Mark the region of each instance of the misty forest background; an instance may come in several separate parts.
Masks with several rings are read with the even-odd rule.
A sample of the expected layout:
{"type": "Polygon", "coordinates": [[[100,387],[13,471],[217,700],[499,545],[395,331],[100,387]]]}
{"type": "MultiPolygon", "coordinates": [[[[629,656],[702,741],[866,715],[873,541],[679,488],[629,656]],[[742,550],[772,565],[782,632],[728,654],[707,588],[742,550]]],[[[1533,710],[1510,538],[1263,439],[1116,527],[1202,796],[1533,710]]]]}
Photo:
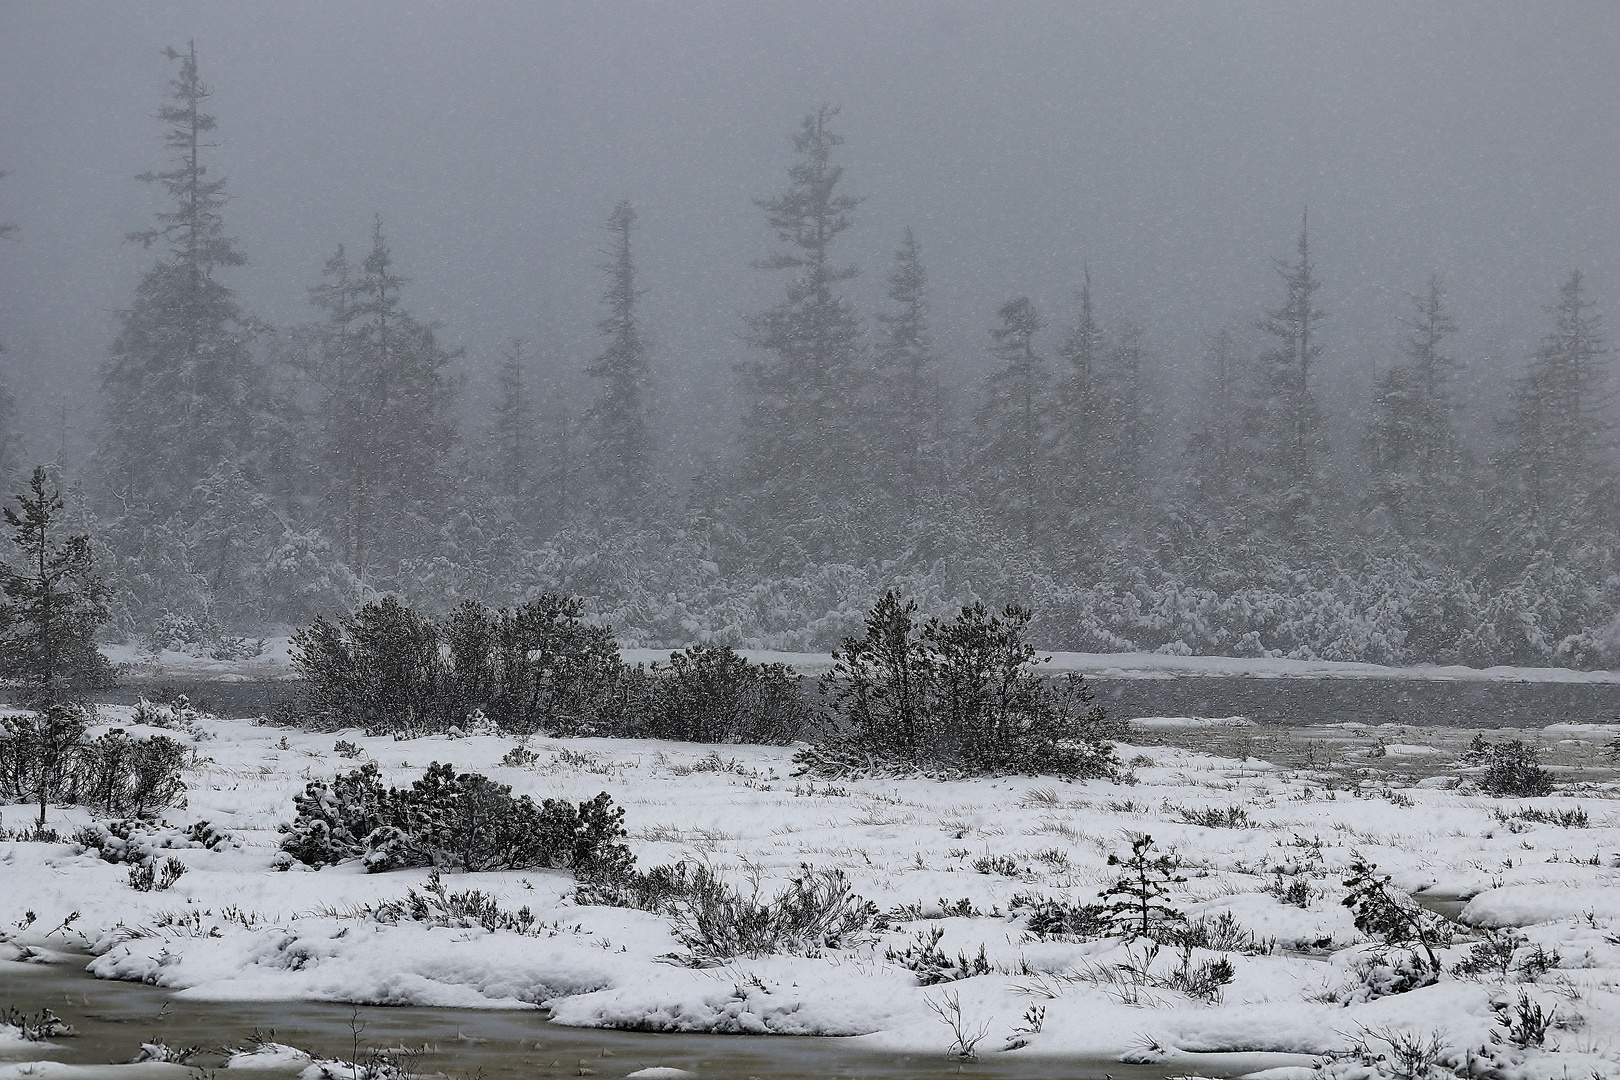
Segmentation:
{"type": "MultiPolygon", "coordinates": [[[[238,280],[253,251],[233,228],[231,189],[213,162],[220,144],[250,140],[209,97],[232,73],[210,71],[205,42],[167,55],[172,81],[155,116],[163,150],[128,168],[164,196],[153,220],[128,238],[150,252],[135,288],[116,310],[83,459],[40,451],[57,403],[45,394],[0,389],[0,469],[13,491],[39,458],[47,461],[113,590],[113,635],[227,658],[255,651],[253,640],[389,593],[432,613],[471,599],[507,606],[549,591],[574,594],[627,645],[678,647],[697,641],[823,651],[854,631],[877,596],[894,586],[940,615],[976,599],[1031,607],[1033,638],[1047,648],[1351,660],[1600,667],[1620,664],[1620,502],[1613,363],[1596,294],[1578,268],[1518,283],[1540,312],[1535,337],[1481,409],[1446,282],[1437,276],[1387,284],[1409,298],[1387,324],[1383,352],[1359,363],[1360,395],[1341,394],[1323,371],[1348,367],[1332,313],[1344,285],[1316,270],[1335,239],[1295,204],[1276,220],[1273,281],[1226,321],[1170,330],[1103,283],[1111,267],[1099,259],[1054,288],[1069,301],[989,294],[948,318],[977,320],[981,340],[969,356],[939,346],[928,232],[892,215],[874,222],[861,205],[871,183],[852,171],[837,107],[783,116],[775,189],[738,195],[734,213],[766,224],[766,243],[735,253],[771,291],[721,334],[717,355],[742,346],[715,395],[725,412],[698,425],[707,452],[688,470],[663,369],[634,191],[602,191],[596,249],[581,251],[573,271],[596,275],[595,343],[575,357],[556,342],[517,333],[473,359],[415,301],[412,264],[390,246],[396,222],[382,215],[308,253],[303,320],[271,326],[238,280]],[[863,229],[889,236],[887,264],[856,268],[848,240],[863,229]],[[491,376],[470,396],[465,372],[474,359],[491,376]]],[[[35,227],[19,209],[5,215],[9,239],[35,227]]]]}

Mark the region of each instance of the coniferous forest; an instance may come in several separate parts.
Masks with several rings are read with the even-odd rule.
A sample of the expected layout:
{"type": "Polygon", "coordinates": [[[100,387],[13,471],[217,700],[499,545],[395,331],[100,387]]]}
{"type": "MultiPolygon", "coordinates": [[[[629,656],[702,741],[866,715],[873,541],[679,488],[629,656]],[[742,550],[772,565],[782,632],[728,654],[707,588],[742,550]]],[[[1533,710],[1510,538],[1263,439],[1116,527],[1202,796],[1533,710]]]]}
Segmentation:
{"type": "MultiPolygon", "coordinates": [[[[221,139],[250,140],[213,101],[207,50],[191,44],[168,53],[173,78],[153,113],[162,142],[129,170],[161,196],[161,210],[130,237],[150,262],[122,307],[101,369],[93,454],[71,468],[45,463],[73,531],[89,537],[115,636],[151,647],[240,656],[258,638],[392,594],[419,610],[443,614],[467,599],[502,607],[550,593],[573,595],[625,644],[670,647],[705,642],[822,651],[858,630],[875,600],[893,588],[940,616],[975,601],[1029,607],[1032,638],[1045,648],[1411,663],[1620,666],[1620,503],[1614,365],[1601,302],[1579,270],[1522,284],[1544,303],[1539,346],[1522,358],[1500,415],[1465,423],[1457,380],[1473,359],[1453,345],[1459,327],[1442,277],[1389,283],[1411,297],[1354,416],[1323,391],[1324,369],[1339,362],[1332,311],[1345,284],[1317,274],[1318,254],[1335,243],[1304,210],[1278,221],[1274,279],[1245,317],[1207,328],[1190,409],[1173,410],[1157,328],[1098,299],[1109,266],[1090,263],[1060,310],[1023,295],[984,295],[981,348],[968,378],[936,348],[927,230],[865,220],[863,180],[848,174],[839,108],[822,104],[783,121],[792,156],[774,188],[736,206],[775,237],[768,249],[738,252],[774,296],[735,325],[749,358],[732,373],[735,411],[699,474],[673,478],[662,465],[659,327],[648,316],[635,192],[604,194],[598,250],[580,254],[600,280],[596,351],[576,366],[589,397],[557,393],[536,362],[546,345],[512,336],[499,355],[479,359],[497,372],[489,408],[467,409],[459,366],[467,357],[416,304],[412,266],[395,256],[386,217],[360,222],[308,256],[306,319],[270,326],[236,282],[253,253],[232,227],[233,187],[212,160],[221,139]],[[856,267],[848,236],[893,227],[889,265],[856,267]],[[882,281],[881,303],[859,303],[856,276],[882,281]]],[[[0,469],[17,492],[33,469],[16,434],[29,402],[0,386],[0,469]]],[[[24,211],[10,211],[4,234],[31,228],[24,211]]]]}

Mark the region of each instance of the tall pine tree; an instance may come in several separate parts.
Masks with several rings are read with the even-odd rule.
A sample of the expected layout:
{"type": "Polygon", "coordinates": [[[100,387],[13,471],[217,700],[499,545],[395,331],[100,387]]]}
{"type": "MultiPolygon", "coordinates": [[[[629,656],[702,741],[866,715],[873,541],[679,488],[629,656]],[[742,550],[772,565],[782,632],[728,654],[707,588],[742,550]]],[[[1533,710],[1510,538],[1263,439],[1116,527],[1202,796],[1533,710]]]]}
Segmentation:
{"type": "Polygon", "coordinates": [[[1277,261],[1277,269],[1286,289],[1283,304],[1268,311],[1257,327],[1274,339],[1275,345],[1260,357],[1258,371],[1244,417],[1244,430],[1252,457],[1247,471],[1249,503],[1257,513],[1255,523],[1284,543],[1298,544],[1318,540],[1324,535],[1328,445],[1322,410],[1313,388],[1313,369],[1324,348],[1316,333],[1324,315],[1312,299],[1320,286],[1310,256],[1307,220],[1299,232],[1296,262],[1277,261]]]}
{"type": "Polygon", "coordinates": [[[1049,511],[1042,498],[1050,453],[1050,387],[1052,375],[1046,360],[1034,349],[1034,338],[1047,324],[1028,297],[1017,297],[998,308],[999,324],[989,332],[993,342],[989,352],[1001,365],[986,377],[984,396],[978,415],[977,475],[987,502],[1005,515],[1030,545],[1035,542],[1041,517],[1049,511]]]}
{"type": "Polygon", "coordinates": [[[630,235],[637,216],[627,200],[617,204],[607,223],[612,239],[604,268],[610,281],[602,300],[609,314],[596,324],[607,346],[586,368],[587,374],[598,382],[598,395],[584,417],[590,440],[588,455],[605,506],[619,514],[631,514],[644,503],[651,484],[651,443],[646,400],[650,381],[645,344],[638,325],[636,307],[639,296],[630,235]]]}
{"type": "Polygon", "coordinates": [[[325,266],[323,283],[311,290],[311,301],[326,313],[325,323],[307,329],[297,364],[317,393],[318,430],[313,441],[326,523],[331,528],[346,563],[362,576],[381,560],[403,553],[435,515],[435,501],[443,494],[446,460],[456,438],[453,414],[456,383],[446,369],[459,354],[440,347],[433,328],[416,320],[402,305],[401,292],[407,280],[394,272],[392,255],[378,218],[374,224],[371,249],[356,274],[341,247],[325,266]]]}
{"type": "Polygon", "coordinates": [[[1497,461],[1503,508],[1538,530],[1556,530],[1589,516],[1588,498],[1614,477],[1612,397],[1607,386],[1609,353],[1594,302],[1585,298],[1583,274],[1575,270],[1561,287],[1558,302],[1547,309],[1555,324],[1531,360],[1529,368],[1513,385],[1511,413],[1503,423],[1504,447],[1497,461]]]}
{"type": "Polygon", "coordinates": [[[1448,547],[1458,540],[1464,517],[1463,488],[1466,457],[1464,443],[1452,419],[1457,407],[1453,382],[1459,363],[1445,352],[1444,341],[1458,329],[1445,307],[1445,292],[1438,277],[1432,275],[1425,294],[1410,297],[1415,312],[1402,322],[1407,331],[1407,362],[1384,373],[1376,380],[1367,439],[1372,469],[1369,502],[1401,536],[1411,542],[1448,547]]]}
{"type": "Polygon", "coordinates": [[[778,198],[757,201],[784,248],[755,265],[766,270],[789,270],[793,274],[782,302],[747,319],[747,341],[765,356],[742,367],[743,385],[749,401],[743,427],[744,452],[736,485],[755,519],[786,527],[822,521],[828,494],[853,491],[862,467],[861,397],[866,374],[861,364],[861,325],[851,305],[840,294],[837,287],[857,274],[857,267],[833,263],[834,240],[854,223],[851,214],[860,200],[837,192],[844,168],[832,163],[832,152],[843,141],[830,127],[839,109],[825,104],[804,120],[792,143],[799,159],[789,170],[790,185],[778,198]]]}
{"type": "Polygon", "coordinates": [[[140,280],[132,306],[118,314],[120,330],[101,375],[104,402],[101,438],[93,468],[126,508],[136,508],[161,521],[184,511],[197,481],[218,469],[251,468],[269,410],[265,372],[248,349],[255,327],[239,306],[235,292],[216,278],[217,270],[244,265],[246,258],[224,228],[225,179],[209,179],[204,157],[217,121],[202,109],[210,94],[200,77],[194,42],[183,55],[170,48],[165,55],[179,66],[168,103],[160,111],[171,168],[137,177],[161,186],[173,201],[172,208],[158,213],[155,227],[129,234],[130,240],[163,248],[164,255],[140,280]]]}
{"type": "Polygon", "coordinates": [[[1089,271],[1086,267],[1079,295],[1077,318],[1059,346],[1058,357],[1062,365],[1057,387],[1053,429],[1056,482],[1072,523],[1080,525],[1095,519],[1102,492],[1099,469],[1102,448],[1099,438],[1104,413],[1102,378],[1106,341],[1095,315],[1089,271]]]}
{"type": "Polygon", "coordinates": [[[885,291],[894,308],[876,316],[883,330],[875,356],[875,375],[872,398],[876,448],[872,461],[876,481],[898,505],[914,508],[925,494],[938,491],[945,475],[939,451],[940,394],[928,322],[927,276],[915,238],[909,226],[904,232],[885,291]]]}

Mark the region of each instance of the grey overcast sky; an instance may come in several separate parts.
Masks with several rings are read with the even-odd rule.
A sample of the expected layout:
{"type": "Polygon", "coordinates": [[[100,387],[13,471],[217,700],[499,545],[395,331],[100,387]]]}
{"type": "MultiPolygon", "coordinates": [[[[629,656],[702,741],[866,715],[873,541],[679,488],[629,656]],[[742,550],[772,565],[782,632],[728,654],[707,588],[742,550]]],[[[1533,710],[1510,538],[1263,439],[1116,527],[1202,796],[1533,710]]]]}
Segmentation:
{"type": "Polygon", "coordinates": [[[94,425],[93,377],[149,253],[120,241],[161,203],[134,175],[161,163],[156,114],[173,69],[160,50],[196,39],[222,142],[209,167],[230,182],[229,224],[252,262],[227,276],[253,311],[279,326],[309,318],[304,291],[338,241],[361,245],[373,213],[382,215],[415,309],[466,351],[470,424],[502,341],[521,334],[564,376],[591,354],[602,221],[621,197],[635,202],[646,309],[669,422],[682,430],[676,472],[718,447],[742,315],[779,295],[781,280],[748,267],[771,246],[753,201],[782,187],[792,129],[821,100],[841,103],[848,191],[866,197],[843,249],[866,270],[851,292],[870,312],[901,228],[911,225],[924,248],[941,348],[963,373],[982,361],[985,331],[999,302],[1025,292],[1060,326],[1085,265],[1091,266],[1104,319],[1141,321],[1168,377],[1183,380],[1204,335],[1226,322],[1243,330],[1277,294],[1271,257],[1288,255],[1307,203],[1329,322],[1324,371],[1347,403],[1392,356],[1405,297],[1436,271],[1447,280],[1480,402],[1533,344],[1561,277],[1579,266],[1615,327],[1620,240],[1620,4],[1611,2],[1053,3],[618,3],[44,3],[0,1],[0,170],[0,218],[19,225],[18,240],[0,247],[0,369],[23,397],[34,455],[54,454],[62,406],[75,442],[94,425]]]}

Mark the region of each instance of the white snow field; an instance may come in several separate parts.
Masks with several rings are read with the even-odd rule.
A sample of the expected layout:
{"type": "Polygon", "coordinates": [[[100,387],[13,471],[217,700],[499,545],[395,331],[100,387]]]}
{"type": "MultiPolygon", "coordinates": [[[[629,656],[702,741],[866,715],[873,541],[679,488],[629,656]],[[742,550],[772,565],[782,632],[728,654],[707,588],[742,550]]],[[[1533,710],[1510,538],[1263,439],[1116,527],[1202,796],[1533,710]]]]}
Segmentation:
{"type": "MultiPolygon", "coordinates": [[[[1245,1053],[1270,1077],[1400,1075],[1393,1043],[1432,1039],[1477,1076],[1604,1077],[1620,1074],[1620,790],[1602,754],[1618,730],[1590,724],[1538,733],[1561,789],[1554,797],[1515,801],[1480,794],[1460,754],[1472,731],[1355,727],[1267,730],[1239,721],[1166,720],[1138,725],[1122,750],[1134,782],[1065,782],[1049,777],[943,781],[915,778],[826,782],[793,776],[793,748],[535,737],[530,766],[500,765],[516,741],[499,737],[370,738],[354,731],[323,735],[209,717],[203,720],[186,805],[165,815],[184,875],[166,891],[135,892],[128,870],[66,843],[0,841],[0,958],[83,963],[100,979],[140,980],[202,999],[281,999],[549,1010],[555,1024],[665,1031],[859,1036],[875,1047],[946,1053],[963,1033],[981,1054],[1101,1056],[1188,1072],[1203,1052],[1245,1053]],[[606,790],[622,807],[639,866],[696,859],[771,896],[805,866],[844,869],[858,892],[891,916],[892,925],[853,947],[812,955],[744,957],[707,969],[686,965],[668,917],[576,902],[566,871],[447,876],[451,890],[478,889],[538,917],[532,933],[375,921],[365,907],[423,886],[426,871],[367,874],[357,865],[276,870],[279,833],[305,783],[372,760],[396,785],[412,781],[434,760],[485,773],[521,793],[579,801],[606,790]],[[1086,904],[1119,875],[1106,861],[1144,832],[1182,861],[1170,900],[1190,918],[1232,916],[1227,952],[1236,976],[1210,1000],[1164,987],[1173,969],[1221,955],[1119,941],[1035,940],[1019,893],[1086,904]],[[1355,929],[1341,880],[1356,853],[1424,899],[1467,898],[1438,983],[1380,997],[1376,947],[1355,929]],[[913,970],[891,958],[937,929],[948,957],[986,955],[990,972],[924,987],[913,970]],[[1508,972],[1452,973],[1490,929],[1502,927],[1508,972]],[[1540,1046],[1516,1047],[1510,1027],[1521,999],[1554,1014],[1540,1046]],[[213,851],[185,839],[184,827],[205,819],[232,839],[213,851]],[[1208,810],[1227,811],[1228,828],[1187,823],[1208,810]],[[1386,1054],[1381,1066],[1347,1056],[1359,1046],[1386,1054]],[[1303,881],[1303,908],[1276,895],[1303,881]],[[360,757],[338,757],[336,740],[357,744],[360,757]]],[[[81,808],[51,808],[48,822],[65,837],[90,819],[81,808]]],[[[128,709],[102,706],[102,724],[131,727],[128,709]]],[[[32,807],[5,806],[6,827],[28,826],[32,807]]]]}

